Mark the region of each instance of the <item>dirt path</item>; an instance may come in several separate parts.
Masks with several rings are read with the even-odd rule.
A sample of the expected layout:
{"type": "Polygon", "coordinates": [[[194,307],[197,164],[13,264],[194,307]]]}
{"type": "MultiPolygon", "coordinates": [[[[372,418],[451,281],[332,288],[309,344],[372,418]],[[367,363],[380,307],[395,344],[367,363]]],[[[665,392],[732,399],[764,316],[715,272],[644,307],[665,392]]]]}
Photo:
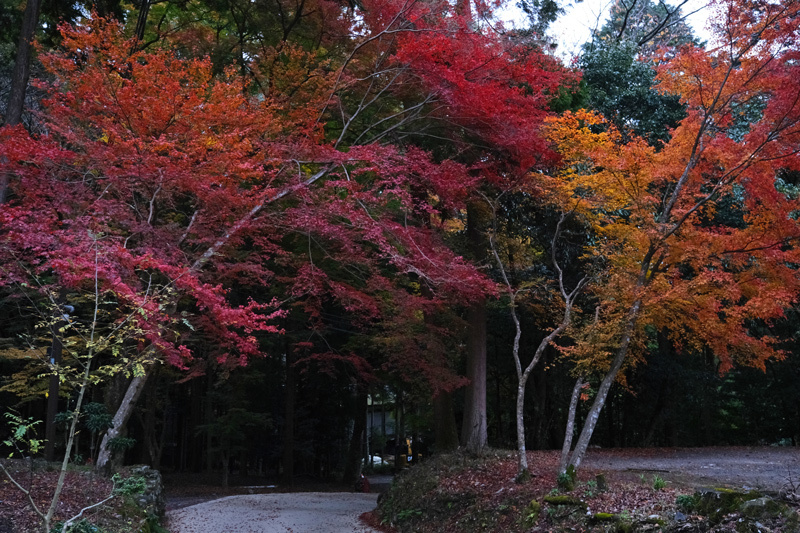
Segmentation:
{"type": "Polygon", "coordinates": [[[787,447],[711,447],[707,448],[658,448],[636,449],[593,449],[589,451],[584,466],[589,469],[608,470],[635,476],[656,474],[667,480],[694,486],[706,486],[723,485],[733,487],[745,487],[772,492],[780,491],[789,481],[800,486],[800,449],[787,447]]]}
{"type": "Polygon", "coordinates": [[[359,515],[376,507],[377,494],[347,493],[285,493],[242,495],[232,496],[167,512],[167,526],[172,533],[211,533],[215,532],[238,533],[369,533],[376,531],[358,522],[359,515]]]}

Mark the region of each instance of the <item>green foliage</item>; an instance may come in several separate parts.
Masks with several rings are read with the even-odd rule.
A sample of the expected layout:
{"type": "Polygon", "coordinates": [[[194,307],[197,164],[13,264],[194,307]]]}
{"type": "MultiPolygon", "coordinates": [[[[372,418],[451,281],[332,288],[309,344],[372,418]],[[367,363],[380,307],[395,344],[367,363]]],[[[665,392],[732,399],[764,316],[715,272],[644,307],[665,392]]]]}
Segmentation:
{"type": "Polygon", "coordinates": [[[537,500],[532,500],[528,507],[526,508],[524,516],[524,522],[527,527],[533,527],[538,520],[539,516],[541,512],[541,505],[537,500]]]}
{"type": "Polygon", "coordinates": [[[404,521],[410,518],[419,517],[424,513],[419,509],[407,509],[399,511],[396,515],[396,519],[399,521],[404,521]]]}
{"type": "Polygon", "coordinates": [[[114,494],[121,495],[138,495],[143,493],[146,489],[146,479],[142,476],[136,475],[124,478],[118,474],[114,474],[112,477],[114,484],[114,494]]]}
{"type": "MultiPolygon", "coordinates": [[[[42,422],[31,417],[25,418],[14,412],[8,411],[4,415],[11,430],[11,436],[7,439],[3,441],[4,445],[14,449],[17,453],[34,455],[41,450],[45,441],[36,437],[34,428],[42,422]]],[[[13,449],[8,456],[9,458],[13,456],[14,452],[13,449]]]]}
{"type": "Polygon", "coordinates": [[[629,42],[599,46],[588,46],[579,60],[587,90],[587,102],[589,107],[602,113],[622,134],[624,139],[634,136],[641,137],[654,146],[660,146],[670,138],[669,130],[675,127],[686,114],[685,109],[678,96],[660,93],[654,88],[655,72],[650,63],[637,58],[638,46],[629,42]]]}
{"type": "Polygon", "coordinates": [[[116,437],[108,440],[108,444],[109,448],[114,452],[123,452],[134,447],[137,439],[126,437],[116,437]]]}
{"type": "Polygon", "coordinates": [[[678,508],[682,511],[687,513],[692,512],[696,505],[696,496],[694,495],[683,494],[676,497],[676,504],[678,508]]]}
{"type": "Polygon", "coordinates": [[[577,477],[577,473],[573,465],[569,465],[566,470],[558,475],[557,480],[558,488],[563,491],[568,492],[573,491],[577,477]]]}
{"type": "Polygon", "coordinates": [[[92,433],[96,433],[104,431],[112,427],[112,416],[108,413],[105,405],[97,402],[92,402],[85,405],[83,409],[83,413],[86,417],[84,424],[92,433]]]}
{"type": "Polygon", "coordinates": [[[652,486],[654,490],[659,491],[665,488],[666,486],[666,482],[664,479],[657,475],[653,475],[652,480],[652,486]]]}

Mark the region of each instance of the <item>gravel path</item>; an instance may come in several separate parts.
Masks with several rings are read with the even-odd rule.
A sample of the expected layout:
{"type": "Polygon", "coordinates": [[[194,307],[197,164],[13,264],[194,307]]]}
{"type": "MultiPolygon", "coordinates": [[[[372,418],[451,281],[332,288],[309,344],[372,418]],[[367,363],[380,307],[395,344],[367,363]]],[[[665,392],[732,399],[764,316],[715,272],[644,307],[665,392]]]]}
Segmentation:
{"type": "Polygon", "coordinates": [[[347,493],[276,493],[272,494],[244,495],[232,496],[187,507],[167,513],[167,527],[173,533],[372,533],[376,530],[359,523],[358,515],[376,508],[377,494],[347,493]]]}
{"type": "Polygon", "coordinates": [[[725,485],[733,487],[745,487],[777,493],[789,483],[800,485],[800,449],[789,447],[709,447],[700,448],[594,449],[590,450],[584,463],[585,468],[626,472],[636,475],[655,473],[666,479],[690,485],[703,486],[725,485]]]}

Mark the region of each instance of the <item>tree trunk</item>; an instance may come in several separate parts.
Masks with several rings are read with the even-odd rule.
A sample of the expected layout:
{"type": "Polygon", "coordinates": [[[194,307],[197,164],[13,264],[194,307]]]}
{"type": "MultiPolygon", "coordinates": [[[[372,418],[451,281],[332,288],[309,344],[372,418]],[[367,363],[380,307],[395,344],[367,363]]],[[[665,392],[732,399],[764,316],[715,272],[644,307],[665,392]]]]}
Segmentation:
{"type": "MultiPolygon", "coordinates": [[[[486,389],[487,383],[487,354],[486,299],[482,298],[472,304],[468,311],[467,320],[469,329],[467,343],[467,365],[466,376],[469,380],[465,393],[465,401],[462,425],[461,444],[469,453],[481,453],[488,445],[487,411],[486,389]]],[[[472,203],[467,205],[467,236],[471,250],[472,257],[477,263],[486,259],[486,238],[480,229],[486,217],[482,212],[480,206],[472,203]]]]}
{"type": "MultiPolygon", "coordinates": [[[[33,47],[32,43],[38,23],[41,4],[41,0],[28,0],[23,17],[22,26],[18,43],[11,83],[3,124],[9,126],[20,124],[24,108],[25,96],[30,75],[30,65],[33,47]]],[[[0,176],[0,205],[4,204],[7,199],[11,176],[4,171],[0,176]]]]}
{"type": "Polygon", "coordinates": [[[226,449],[224,447],[220,453],[221,457],[221,486],[224,488],[228,488],[229,484],[229,451],[226,449]]]}
{"type": "Polygon", "coordinates": [[[63,344],[58,334],[57,328],[53,328],[52,342],[49,355],[50,363],[53,367],[54,372],[50,377],[47,406],[47,411],[45,425],[46,429],[45,434],[45,461],[52,462],[55,458],[56,417],[58,410],[60,383],[59,375],[55,372],[61,361],[63,344]]]}
{"type": "Polygon", "coordinates": [[[112,426],[105,434],[100,445],[100,449],[96,465],[96,470],[106,476],[110,475],[112,452],[110,448],[110,441],[115,438],[120,436],[133,411],[137,400],[142,391],[151,371],[153,371],[153,367],[145,368],[145,373],[141,375],[133,377],[127,389],[124,397],[112,420],[112,426]]]}
{"type": "Polygon", "coordinates": [[[578,402],[580,398],[580,392],[584,384],[583,377],[579,377],[576,382],[572,392],[569,409],[568,416],[561,456],[559,468],[559,472],[565,472],[568,465],[569,454],[572,446],[578,402]]]}
{"type": "MultiPolygon", "coordinates": [[[[588,413],[578,441],[569,461],[573,468],[577,471],[584,457],[595,428],[611,387],[626,358],[629,345],[635,331],[641,305],[641,299],[637,299],[631,307],[618,350],[609,370],[603,378],[594,401],[588,413]]],[[[641,284],[637,289],[641,288],[641,284]]]]}
{"type": "Polygon", "coordinates": [[[150,0],[141,0],[139,10],[135,31],[135,35],[138,42],[143,41],[146,28],[146,25],[150,7],[150,0]]]}
{"type": "Polygon", "coordinates": [[[343,483],[350,486],[354,486],[361,472],[361,460],[364,435],[366,428],[367,404],[367,396],[366,392],[358,391],[355,398],[356,402],[354,417],[354,422],[343,478],[343,483]]]}
{"type": "Polygon", "coordinates": [[[433,399],[435,426],[435,447],[436,453],[445,453],[453,451],[457,449],[459,444],[457,427],[454,412],[452,394],[441,390],[433,399]]]}
{"type": "MultiPolygon", "coordinates": [[[[158,389],[158,381],[150,379],[146,388],[145,395],[145,407],[143,415],[138,415],[138,419],[142,427],[142,436],[147,462],[153,469],[159,469],[165,435],[166,420],[162,425],[162,430],[157,432],[157,419],[158,401],[157,397],[158,389]]],[[[166,413],[166,407],[162,410],[166,413]]],[[[141,460],[145,462],[145,456],[141,460]]]]}
{"type": "Polygon", "coordinates": [[[486,360],[487,356],[486,347],[487,332],[486,325],[486,299],[471,305],[468,314],[469,335],[468,342],[467,377],[470,381],[465,394],[465,406],[461,439],[462,446],[470,453],[481,453],[488,445],[486,402],[486,360]]]}
{"type": "Polygon", "coordinates": [[[281,484],[287,486],[292,486],[293,482],[294,462],[294,430],[296,398],[296,379],[294,365],[294,355],[287,345],[286,356],[286,377],[284,423],[283,438],[282,463],[281,484]]]}
{"type": "MultiPolygon", "coordinates": [[[[24,106],[25,96],[30,75],[30,68],[35,32],[38,26],[41,0],[27,0],[25,11],[23,17],[22,26],[18,43],[9,96],[6,108],[5,125],[12,126],[20,123],[24,106]]],[[[4,191],[0,191],[0,204],[4,197],[4,191]]]]}

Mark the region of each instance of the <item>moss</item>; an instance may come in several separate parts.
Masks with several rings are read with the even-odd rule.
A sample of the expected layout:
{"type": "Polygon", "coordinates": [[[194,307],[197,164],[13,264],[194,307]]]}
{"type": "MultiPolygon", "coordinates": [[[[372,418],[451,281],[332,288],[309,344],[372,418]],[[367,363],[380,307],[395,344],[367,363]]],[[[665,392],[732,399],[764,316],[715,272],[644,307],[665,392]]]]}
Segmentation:
{"type": "Polygon", "coordinates": [[[544,501],[552,505],[565,506],[577,506],[584,507],[586,506],[585,502],[573,497],[566,495],[549,495],[544,497],[544,501]]]}
{"type": "Polygon", "coordinates": [[[618,520],[618,516],[611,513],[607,513],[599,512],[592,515],[592,520],[600,522],[605,521],[614,521],[618,520]]]}
{"type": "Polygon", "coordinates": [[[629,522],[619,522],[615,529],[615,533],[632,533],[636,530],[633,524],[629,522]]]}
{"type": "Polygon", "coordinates": [[[785,523],[785,531],[792,533],[796,533],[800,532],[800,512],[791,511],[785,523]]]}
{"type": "Polygon", "coordinates": [[[717,488],[713,489],[696,492],[693,499],[695,503],[693,511],[701,515],[706,516],[714,522],[718,521],[727,514],[737,512],[743,502],[761,497],[762,495],[756,491],[744,492],[726,488],[717,488]]]}
{"type": "Polygon", "coordinates": [[[537,500],[532,500],[526,509],[523,521],[526,527],[533,527],[538,520],[541,512],[541,505],[537,500]]]}
{"type": "Polygon", "coordinates": [[[743,515],[750,518],[773,517],[777,517],[783,515],[788,508],[772,499],[767,497],[764,497],[750,500],[748,500],[742,503],[739,508],[743,515]]]}

